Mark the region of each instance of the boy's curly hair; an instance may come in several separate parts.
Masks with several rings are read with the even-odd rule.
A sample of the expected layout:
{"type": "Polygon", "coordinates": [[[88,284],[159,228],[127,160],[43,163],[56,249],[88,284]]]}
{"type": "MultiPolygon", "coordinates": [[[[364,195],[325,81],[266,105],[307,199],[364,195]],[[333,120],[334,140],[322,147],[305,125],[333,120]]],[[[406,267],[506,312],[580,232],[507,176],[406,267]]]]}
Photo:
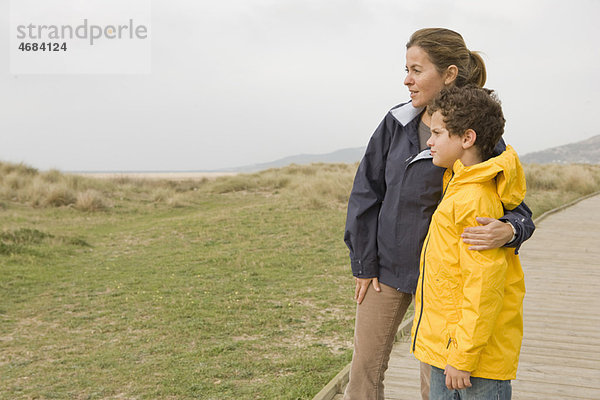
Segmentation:
{"type": "Polygon", "coordinates": [[[480,152],[482,159],[486,160],[492,157],[494,149],[504,132],[505,121],[500,102],[494,91],[470,85],[463,87],[452,87],[443,89],[428,108],[428,113],[432,114],[440,110],[449,134],[463,136],[466,130],[471,129],[476,132],[476,138],[475,145],[480,152]]]}

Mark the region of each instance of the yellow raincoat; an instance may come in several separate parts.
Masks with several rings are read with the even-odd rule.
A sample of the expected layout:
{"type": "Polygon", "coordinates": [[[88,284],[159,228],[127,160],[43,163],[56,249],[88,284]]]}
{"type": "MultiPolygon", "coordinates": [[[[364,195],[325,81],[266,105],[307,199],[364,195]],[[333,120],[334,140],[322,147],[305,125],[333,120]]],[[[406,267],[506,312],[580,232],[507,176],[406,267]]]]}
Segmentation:
{"type": "Polygon", "coordinates": [[[522,202],[526,189],[524,172],[515,151],[508,145],[506,151],[500,155],[478,164],[466,168],[459,159],[444,175],[444,196],[433,216],[421,255],[419,280],[415,297],[415,317],[412,330],[412,351],[417,359],[442,369],[448,364],[458,369],[471,372],[471,376],[501,380],[515,380],[523,332],[522,304],[525,292],[524,277],[520,262],[513,249],[504,247],[485,251],[471,251],[459,236],[466,227],[477,226],[476,217],[500,218],[503,214],[503,206],[510,211],[522,202]]]}

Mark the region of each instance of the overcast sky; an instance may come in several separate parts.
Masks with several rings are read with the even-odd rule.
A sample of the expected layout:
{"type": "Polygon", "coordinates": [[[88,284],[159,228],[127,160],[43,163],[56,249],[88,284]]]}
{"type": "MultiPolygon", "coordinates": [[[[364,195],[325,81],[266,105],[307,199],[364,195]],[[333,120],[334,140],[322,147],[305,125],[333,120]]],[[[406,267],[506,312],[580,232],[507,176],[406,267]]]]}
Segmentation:
{"type": "Polygon", "coordinates": [[[8,0],[0,0],[0,160],[25,163],[41,169],[55,168],[67,171],[211,170],[257,163],[302,153],[325,153],[344,148],[365,146],[377,125],[391,107],[410,98],[404,85],[405,43],[413,31],[425,27],[447,27],[461,33],[470,49],[483,51],[488,71],[487,87],[498,90],[507,120],[505,139],[521,154],[585,139],[599,133],[600,89],[600,23],[600,0],[419,1],[381,0],[152,0],[152,74],[145,75],[12,75],[9,71],[8,0]]]}

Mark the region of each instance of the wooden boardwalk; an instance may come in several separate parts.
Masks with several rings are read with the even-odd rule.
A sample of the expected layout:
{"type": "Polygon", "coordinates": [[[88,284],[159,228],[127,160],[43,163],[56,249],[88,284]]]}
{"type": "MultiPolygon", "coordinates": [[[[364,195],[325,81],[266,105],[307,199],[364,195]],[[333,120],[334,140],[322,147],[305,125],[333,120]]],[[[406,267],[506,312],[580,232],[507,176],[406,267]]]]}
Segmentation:
{"type": "MultiPolygon", "coordinates": [[[[521,261],[525,272],[527,293],[524,302],[524,335],[517,379],[513,383],[513,400],[566,399],[600,400],[600,195],[582,201],[539,222],[533,237],[524,244],[520,252],[521,261]]],[[[420,400],[418,363],[409,352],[409,343],[396,343],[385,379],[386,400],[420,400]]]]}

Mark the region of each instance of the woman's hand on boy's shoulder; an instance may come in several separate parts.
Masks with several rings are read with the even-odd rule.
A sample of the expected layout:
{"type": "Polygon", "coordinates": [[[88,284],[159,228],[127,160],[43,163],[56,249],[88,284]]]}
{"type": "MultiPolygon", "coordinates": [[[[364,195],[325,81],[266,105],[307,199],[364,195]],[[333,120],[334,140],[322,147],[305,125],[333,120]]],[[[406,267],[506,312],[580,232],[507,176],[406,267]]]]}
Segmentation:
{"type": "Polygon", "coordinates": [[[481,251],[499,248],[511,241],[514,232],[509,222],[504,222],[493,218],[483,217],[477,217],[476,219],[480,226],[468,227],[465,229],[461,235],[463,242],[470,245],[469,250],[481,251]]]}
{"type": "Polygon", "coordinates": [[[448,364],[446,365],[444,373],[446,377],[445,382],[446,386],[449,390],[464,389],[472,386],[470,379],[470,372],[466,371],[459,370],[455,368],[448,364]]]}

